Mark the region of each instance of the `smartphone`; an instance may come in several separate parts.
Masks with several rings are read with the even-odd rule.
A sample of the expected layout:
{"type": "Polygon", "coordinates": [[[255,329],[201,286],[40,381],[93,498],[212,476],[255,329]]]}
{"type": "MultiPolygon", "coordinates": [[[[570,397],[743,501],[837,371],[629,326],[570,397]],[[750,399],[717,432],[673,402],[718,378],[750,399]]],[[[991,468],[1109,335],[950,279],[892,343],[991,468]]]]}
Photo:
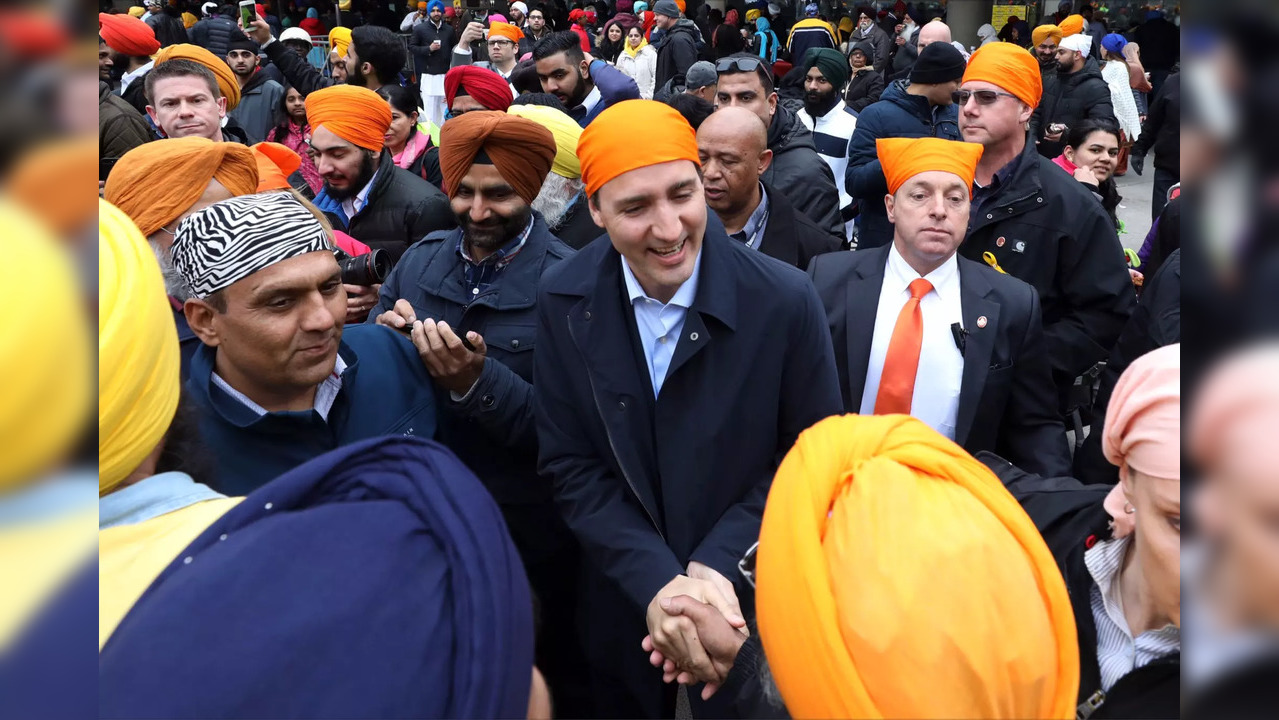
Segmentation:
{"type": "MultiPolygon", "coordinates": [[[[467,335],[468,331],[459,331],[455,329],[454,332],[459,338],[466,349],[471,352],[475,352],[477,348],[468,340],[467,335]]],[[[399,328],[390,328],[411,339],[413,324],[408,324],[399,328]]]]}
{"type": "Polygon", "coordinates": [[[239,7],[242,28],[247,29],[256,18],[255,0],[240,0],[239,7]]]}

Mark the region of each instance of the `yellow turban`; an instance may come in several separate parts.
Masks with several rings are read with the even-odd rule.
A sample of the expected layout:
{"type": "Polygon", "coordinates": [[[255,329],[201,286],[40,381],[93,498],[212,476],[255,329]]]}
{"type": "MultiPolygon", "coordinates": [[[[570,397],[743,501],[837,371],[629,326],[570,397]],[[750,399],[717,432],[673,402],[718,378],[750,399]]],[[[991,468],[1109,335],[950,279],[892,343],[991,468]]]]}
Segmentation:
{"type": "Polygon", "coordinates": [[[695,132],[685,119],[669,105],[651,100],[628,100],[609,107],[592,121],[579,137],[578,152],[587,195],[592,196],[611,180],[630,171],[675,160],[689,160],[700,167],[700,163],[695,132]],[[643,147],[636,147],[635,138],[644,138],[643,147]]]}
{"type": "Polygon", "coordinates": [[[0,397],[0,492],[48,471],[67,454],[84,429],[90,405],[91,350],[87,322],[80,299],[83,294],[72,257],[34,216],[7,200],[0,200],[0,252],[15,271],[0,286],[0,377],[6,378],[0,397]],[[60,298],[57,320],[31,310],[30,299],[39,295],[60,298]]]}
{"type": "Polygon", "coordinates": [[[1058,45],[1063,38],[1063,31],[1059,26],[1051,24],[1045,24],[1037,27],[1032,30],[1032,45],[1036,47],[1044,42],[1050,37],[1056,38],[1058,45]]]}
{"type": "Polygon", "coordinates": [[[530,105],[513,105],[507,110],[508,114],[529,119],[550,130],[555,139],[557,149],[551,171],[565,178],[576,179],[581,177],[581,168],[577,153],[578,141],[583,129],[569,115],[550,107],[530,105]]]}
{"type": "Polygon", "coordinates": [[[877,155],[880,160],[890,194],[895,194],[900,187],[912,177],[928,171],[941,171],[953,174],[960,178],[969,189],[970,196],[976,169],[984,150],[983,146],[977,143],[962,142],[930,137],[915,138],[881,138],[876,140],[877,155]]]}
{"type": "Polygon", "coordinates": [[[745,18],[746,22],[750,25],[753,25],[756,20],[761,16],[760,10],[753,8],[746,11],[745,18]]]}
{"type": "Polygon", "coordinates": [[[985,466],[916,419],[903,415],[847,416],[825,419],[803,433],[778,470],[764,511],[757,556],[757,611],[759,631],[770,669],[792,718],[873,717],[1073,718],[1079,679],[1079,653],[1070,599],[1052,554],[1019,504],[985,466]]]}
{"type": "Polygon", "coordinates": [[[352,33],[350,28],[337,26],[331,29],[328,36],[331,50],[336,51],[339,56],[345,56],[348,47],[351,41],[351,37],[352,33]]]}
{"type": "Polygon", "coordinates": [[[144,7],[138,6],[131,6],[128,10],[128,15],[140,19],[144,15],[146,11],[144,7]]]}
{"type": "Polygon", "coordinates": [[[1042,96],[1042,79],[1038,63],[1035,57],[1024,49],[1011,43],[995,42],[980,47],[970,57],[962,79],[964,83],[975,81],[989,82],[1011,93],[1031,108],[1038,106],[1042,96]]]}
{"type": "Polygon", "coordinates": [[[1062,20],[1059,26],[1064,38],[1084,32],[1085,21],[1082,15],[1075,14],[1069,16],[1062,20]]]}
{"type": "Polygon", "coordinates": [[[100,494],[109,493],[144,461],[166,434],[176,411],[180,386],[180,356],[175,323],[158,262],[141,232],[123,212],[101,200],[99,212],[99,416],[98,421],[100,494]]]}
{"type": "Polygon", "coordinates": [[[184,27],[188,30],[196,24],[199,20],[195,15],[189,12],[183,12],[181,17],[184,27]]]}
{"type": "Polygon", "coordinates": [[[162,48],[155,56],[154,63],[158,66],[169,60],[182,59],[192,61],[209,69],[215,77],[222,96],[227,98],[227,111],[231,110],[238,106],[241,97],[238,81],[225,60],[214,55],[206,49],[197,45],[182,43],[162,48]]]}

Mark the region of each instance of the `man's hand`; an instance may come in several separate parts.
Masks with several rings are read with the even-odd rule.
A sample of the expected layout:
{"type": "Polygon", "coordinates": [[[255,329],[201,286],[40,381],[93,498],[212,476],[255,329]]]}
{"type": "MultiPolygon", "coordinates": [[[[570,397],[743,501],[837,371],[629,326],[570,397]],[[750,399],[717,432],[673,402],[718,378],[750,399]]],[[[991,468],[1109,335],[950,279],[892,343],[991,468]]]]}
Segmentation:
{"type": "Polygon", "coordinates": [[[895,44],[898,46],[904,46],[906,39],[902,36],[898,35],[895,39],[895,44]]]}
{"type": "Polygon", "coordinates": [[[468,46],[473,43],[483,39],[483,35],[485,28],[483,23],[473,21],[468,23],[466,27],[462,32],[459,39],[459,45],[464,45],[468,46]]]}
{"type": "Polygon", "coordinates": [[[1074,177],[1077,181],[1095,186],[1099,186],[1100,182],[1090,168],[1086,167],[1077,167],[1073,174],[1074,177]]]}
{"type": "Polygon", "coordinates": [[[682,595],[664,599],[659,603],[665,613],[672,616],[684,616],[693,622],[698,637],[708,656],[710,665],[680,668],[658,650],[651,636],[646,636],[642,642],[642,648],[650,654],[650,663],[663,669],[663,680],[668,683],[674,681],[684,685],[690,685],[697,681],[707,683],[701,694],[703,700],[709,700],[726,679],[746,636],[737,628],[733,627],[718,610],[689,596],[682,595]]]}
{"type": "MultiPolygon", "coordinates": [[[[688,564],[687,573],[690,578],[706,581],[716,588],[727,604],[720,611],[726,618],[744,618],[737,598],[734,585],[719,572],[708,566],[694,561],[688,564]]],[[[749,635],[744,619],[740,624],[732,623],[735,627],[739,628],[744,637],[749,635]]]]}
{"type": "Polygon", "coordinates": [[[391,310],[384,312],[375,318],[375,324],[406,332],[410,331],[412,325],[416,320],[415,313],[410,303],[404,299],[398,299],[391,310]]]}
{"type": "Polygon", "coordinates": [[[447,323],[428,320],[413,323],[411,338],[430,375],[444,388],[458,395],[466,395],[479,379],[482,373],[486,352],[486,346],[481,335],[472,331],[465,335],[476,351],[468,350],[460,338],[447,323]]]}
{"type": "Polygon", "coordinates": [[[250,39],[260,45],[266,44],[271,38],[271,31],[269,26],[261,15],[257,15],[247,28],[242,28],[250,39]]]}
{"type": "Polygon", "coordinates": [[[1145,162],[1145,154],[1130,153],[1129,160],[1129,164],[1139,177],[1143,173],[1145,162]]]}
{"type": "Polygon", "coordinates": [[[343,284],[347,294],[347,309],[346,320],[347,324],[356,323],[362,323],[366,321],[369,313],[377,304],[381,285],[365,286],[343,284]]]}

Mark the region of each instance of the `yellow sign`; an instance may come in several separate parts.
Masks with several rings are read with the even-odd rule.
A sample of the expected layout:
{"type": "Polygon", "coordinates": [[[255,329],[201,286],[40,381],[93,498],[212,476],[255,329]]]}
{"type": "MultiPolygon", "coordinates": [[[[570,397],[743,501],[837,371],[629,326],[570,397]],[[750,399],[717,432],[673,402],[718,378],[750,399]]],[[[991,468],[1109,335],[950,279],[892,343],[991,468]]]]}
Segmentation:
{"type": "Polygon", "coordinates": [[[1002,31],[1003,27],[1007,24],[1009,17],[1015,16],[1021,20],[1028,21],[1029,6],[1023,5],[998,5],[993,7],[992,14],[991,25],[998,31],[1002,31]]]}

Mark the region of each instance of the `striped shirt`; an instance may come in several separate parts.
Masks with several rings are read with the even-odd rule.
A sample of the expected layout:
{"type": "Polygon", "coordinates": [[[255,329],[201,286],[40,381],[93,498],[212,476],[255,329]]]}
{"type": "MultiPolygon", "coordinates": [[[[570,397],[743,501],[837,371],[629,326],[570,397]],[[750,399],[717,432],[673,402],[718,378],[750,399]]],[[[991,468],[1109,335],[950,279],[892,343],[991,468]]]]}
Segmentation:
{"type": "Polygon", "coordinates": [[[848,162],[848,147],[856,126],[857,117],[849,111],[844,101],[840,100],[826,115],[813,119],[805,109],[796,112],[801,121],[813,134],[814,143],[818,153],[831,169],[840,197],[841,208],[847,208],[852,202],[852,198],[846,190],[845,175],[848,162]]]}
{"type": "Polygon", "coordinates": [[[1108,692],[1119,679],[1133,671],[1158,659],[1180,651],[1180,629],[1171,624],[1159,629],[1144,632],[1134,639],[1125,618],[1120,591],[1120,570],[1131,540],[1131,536],[1099,542],[1085,553],[1085,565],[1095,582],[1090,595],[1092,612],[1097,632],[1097,654],[1102,690],[1108,692]]]}

